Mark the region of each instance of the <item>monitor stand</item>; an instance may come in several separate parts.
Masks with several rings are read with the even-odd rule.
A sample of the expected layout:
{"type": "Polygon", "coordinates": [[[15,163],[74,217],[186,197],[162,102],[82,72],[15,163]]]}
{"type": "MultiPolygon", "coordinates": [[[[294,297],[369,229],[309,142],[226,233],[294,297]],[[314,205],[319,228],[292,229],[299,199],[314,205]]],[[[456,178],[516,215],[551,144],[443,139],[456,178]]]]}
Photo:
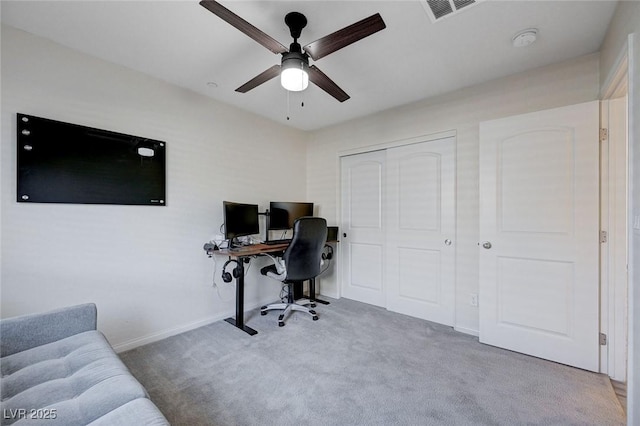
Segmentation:
{"type": "Polygon", "coordinates": [[[243,247],[244,245],[237,240],[237,237],[232,237],[229,242],[229,249],[232,250],[237,250],[243,247]]]}

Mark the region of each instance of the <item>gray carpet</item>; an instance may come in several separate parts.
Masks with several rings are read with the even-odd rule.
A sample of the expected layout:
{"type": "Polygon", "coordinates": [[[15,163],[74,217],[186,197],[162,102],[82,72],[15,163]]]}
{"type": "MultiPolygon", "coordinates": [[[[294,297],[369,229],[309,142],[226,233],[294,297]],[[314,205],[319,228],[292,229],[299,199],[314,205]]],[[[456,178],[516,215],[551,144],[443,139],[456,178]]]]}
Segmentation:
{"type": "Polygon", "coordinates": [[[260,332],[252,337],[222,321],[123,353],[122,359],[150,393],[152,399],[173,425],[414,425],[624,425],[624,414],[607,377],[481,344],[477,338],[454,331],[450,328],[345,299],[317,308],[320,319],[314,323],[305,313],[294,313],[285,327],[278,328],[276,311],[262,317],[257,310],[246,314],[247,324],[260,332]]]}

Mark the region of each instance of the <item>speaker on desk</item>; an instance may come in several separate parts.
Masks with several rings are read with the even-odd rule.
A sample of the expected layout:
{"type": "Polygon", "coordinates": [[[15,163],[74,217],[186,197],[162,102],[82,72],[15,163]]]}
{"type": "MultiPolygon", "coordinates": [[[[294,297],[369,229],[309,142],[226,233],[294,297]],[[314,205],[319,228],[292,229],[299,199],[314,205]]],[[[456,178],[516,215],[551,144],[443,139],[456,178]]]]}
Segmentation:
{"type": "Polygon", "coordinates": [[[338,236],[339,228],[336,226],[328,226],[327,229],[327,237],[326,241],[329,242],[337,242],[338,240],[338,236]]]}

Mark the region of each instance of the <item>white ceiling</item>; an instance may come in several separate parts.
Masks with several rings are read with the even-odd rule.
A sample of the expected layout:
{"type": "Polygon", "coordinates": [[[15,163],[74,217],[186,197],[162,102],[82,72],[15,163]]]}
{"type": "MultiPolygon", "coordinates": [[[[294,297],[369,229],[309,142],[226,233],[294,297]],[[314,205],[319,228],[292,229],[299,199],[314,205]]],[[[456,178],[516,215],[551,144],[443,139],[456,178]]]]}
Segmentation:
{"type": "Polygon", "coordinates": [[[166,1],[50,1],[1,1],[2,22],[109,61],[120,64],[221,101],[299,129],[313,130],[500,77],[598,51],[615,9],[617,1],[529,1],[523,0],[497,1],[487,0],[435,23],[430,20],[421,1],[240,1],[220,0],[222,4],[287,47],[292,41],[284,21],[285,14],[294,10],[306,15],[308,22],[299,41],[302,46],[379,11],[388,28],[313,63],[352,97],[342,104],[312,84],[305,92],[288,94],[276,78],[242,95],[234,90],[264,70],[280,62],[280,56],[272,53],[198,4],[198,0],[166,1]],[[510,40],[519,31],[531,27],[539,29],[538,42],[526,48],[514,48],[510,40]]]}

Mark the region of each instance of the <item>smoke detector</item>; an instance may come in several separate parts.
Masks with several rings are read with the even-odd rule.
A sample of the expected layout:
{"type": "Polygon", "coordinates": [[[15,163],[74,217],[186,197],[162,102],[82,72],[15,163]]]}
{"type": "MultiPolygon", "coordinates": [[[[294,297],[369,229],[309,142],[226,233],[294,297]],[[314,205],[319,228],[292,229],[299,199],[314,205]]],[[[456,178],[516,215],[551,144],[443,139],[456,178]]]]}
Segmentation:
{"type": "Polygon", "coordinates": [[[537,40],[538,29],[531,28],[527,29],[521,31],[514,35],[512,39],[512,43],[514,47],[525,47],[530,45],[537,40]]]}

